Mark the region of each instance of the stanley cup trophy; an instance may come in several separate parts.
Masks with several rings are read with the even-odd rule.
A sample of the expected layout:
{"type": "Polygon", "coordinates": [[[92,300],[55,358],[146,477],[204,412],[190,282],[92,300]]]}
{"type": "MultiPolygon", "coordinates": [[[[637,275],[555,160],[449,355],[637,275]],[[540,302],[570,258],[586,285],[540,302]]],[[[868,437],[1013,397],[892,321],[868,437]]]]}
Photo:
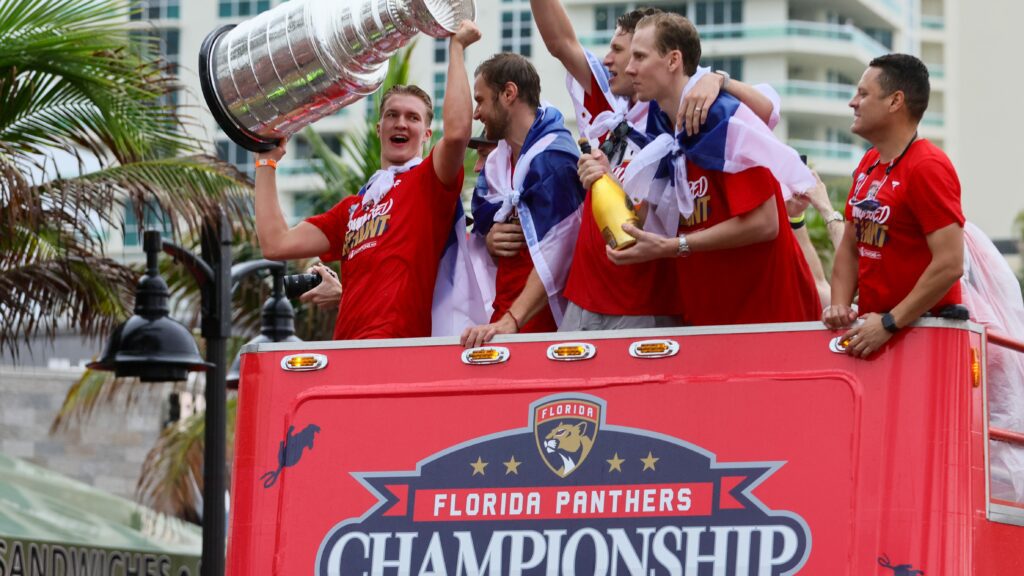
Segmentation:
{"type": "Polygon", "coordinates": [[[238,25],[226,25],[208,34],[201,49],[199,67],[202,89],[207,105],[222,129],[237,144],[253,152],[272,150],[281,139],[357,100],[376,91],[386,77],[389,58],[420,32],[440,39],[456,31],[462,20],[475,18],[475,0],[291,0],[238,25]]]}

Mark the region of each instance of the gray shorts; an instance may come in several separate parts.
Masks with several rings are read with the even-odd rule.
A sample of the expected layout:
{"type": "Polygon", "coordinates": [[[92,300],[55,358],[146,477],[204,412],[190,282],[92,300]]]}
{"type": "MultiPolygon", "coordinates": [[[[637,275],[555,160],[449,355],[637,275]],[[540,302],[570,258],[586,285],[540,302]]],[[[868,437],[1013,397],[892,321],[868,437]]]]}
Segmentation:
{"type": "Polygon", "coordinates": [[[661,316],[607,315],[588,311],[570,301],[558,330],[560,332],[647,328],[680,326],[681,322],[678,318],[671,316],[661,316]]]}

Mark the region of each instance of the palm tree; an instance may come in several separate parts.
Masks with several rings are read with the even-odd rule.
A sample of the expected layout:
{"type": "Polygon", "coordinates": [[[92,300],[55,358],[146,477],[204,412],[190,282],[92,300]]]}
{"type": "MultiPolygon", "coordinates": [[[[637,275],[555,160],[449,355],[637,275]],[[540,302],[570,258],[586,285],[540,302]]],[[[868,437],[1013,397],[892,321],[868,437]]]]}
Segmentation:
{"type": "MultiPolygon", "coordinates": [[[[204,415],[199,413],[167,426],[147,456],[138,485],[138,498],[150,507],[191,520],[197,519],[197,511],[201,510],[204,415]]],[[[364,126],[343,136],[340,155],[335,153],[312,128],[307,128],[302,135],[310,141],[316,161],[314,165],[324,181],[324,188],[313,210],[327,210],[344,197],[356,193],[380,166],[380,142],[374,129],[380,112],[372,106],[364,126]]],[[[129,404],[139,397],[139,390],[129,382],[112,381],[100,374],[88,372],[69,391],[64,404],[53,425],[54,431],[87,424],[89,417],[97,407],[122,400],[129,404]]],[[[299,309],[296,320],[300,336],[326,339],[330,337],[335,317],[329,314],[317,314],[315,310],[299,309]]],[[[260,299],[267,294],[256,291],[256,297],[249,297],[247,305],[240,307],[236,296],[235,332],[252,335],[258,327],[260,299]]],[[[408,83],[410,47],[393,58],[380,94],[394,84],[408,83]]],[[[172,266],[161,270],[178,301],[188,301],[189,280],[172,266]]],[[[228,459],[232,459],[236,398],[230,398],[227,407],[228,459]]],[[[241,254],[247,246],[236,246],[236,262],[256,256],[241,254]]],[[[192,389],[193,383],[175,384],[177,390],[192,389]]],[[[235,338],[237,347],[246,337],[235,338]]]]}
{"type": "Polygon", "coordinates": [[[16,358],[19,347],[42,335],[52,338],[61,326],[94,338],[108,332],[126,316],[138,273],[103,255],[104,228],[120,228],[121,209],[132,209],[141,223],[151,209],[165,214],[176,234],[180,226],[194,229],[218,207],[226,207],[234,222],[247,222],[247,187],[242,176],[231,167],[203,154],[200,143],[186,134],[189,122],[165,98],[174,87],[174,78],[158,60],[148,59],[129,29],[127,0],[77,0],[69,3],[46,0],[6,0],[0,3],[0,158],[0,318],[0,350],[16,358]]]}

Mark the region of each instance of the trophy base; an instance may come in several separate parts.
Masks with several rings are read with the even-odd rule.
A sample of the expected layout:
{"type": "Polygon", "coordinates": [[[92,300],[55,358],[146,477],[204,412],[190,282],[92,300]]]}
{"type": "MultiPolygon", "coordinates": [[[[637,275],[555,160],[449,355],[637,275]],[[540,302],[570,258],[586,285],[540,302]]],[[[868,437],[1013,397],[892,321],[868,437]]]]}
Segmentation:
{"type": "Polygon", "coordinates": [[[208,108],[225,135],[238,145],[252,152],[265,152],[276,148],[281,140],[275,139],[268,139],[238,126],[224,108],[217,96],[214,88],[212,58],[214,48],[218,40],[226,33],[235,27],[234,23],[220,27],[207,35],[201,47],[199,58],[199,74],[202,92],[208,108]]]}

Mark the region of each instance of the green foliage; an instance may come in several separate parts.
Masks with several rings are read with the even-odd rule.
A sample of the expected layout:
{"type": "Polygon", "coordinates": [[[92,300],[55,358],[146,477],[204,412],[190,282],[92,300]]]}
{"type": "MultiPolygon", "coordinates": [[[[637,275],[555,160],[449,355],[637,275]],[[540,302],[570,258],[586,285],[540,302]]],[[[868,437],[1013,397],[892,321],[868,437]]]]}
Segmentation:
{"type": "Polygon", "coordinates": [[[124,0],[79,0],[71,3],[42,0],[8,0],[0,3],[0,156],[0,317],[0,349],[17,357],[18,349],[42,334],[52,338],[63,326],[92,337],[107,333],[128,314],[137,273],[103,255],[104,229],[121,227],[121,208],[132,206],[141,222],[145,206],[157,207],[169,216],[174,231],[181,225],[194,229],[218,209],[226,209],[237,222],[248,221],[247,187],[236,170],[202,154],[201,144],[186,135],[186,122],[164,99],[175,83],[161,62],[143,58],[133,44],[127,19],[129,4],[124,0]]]}

